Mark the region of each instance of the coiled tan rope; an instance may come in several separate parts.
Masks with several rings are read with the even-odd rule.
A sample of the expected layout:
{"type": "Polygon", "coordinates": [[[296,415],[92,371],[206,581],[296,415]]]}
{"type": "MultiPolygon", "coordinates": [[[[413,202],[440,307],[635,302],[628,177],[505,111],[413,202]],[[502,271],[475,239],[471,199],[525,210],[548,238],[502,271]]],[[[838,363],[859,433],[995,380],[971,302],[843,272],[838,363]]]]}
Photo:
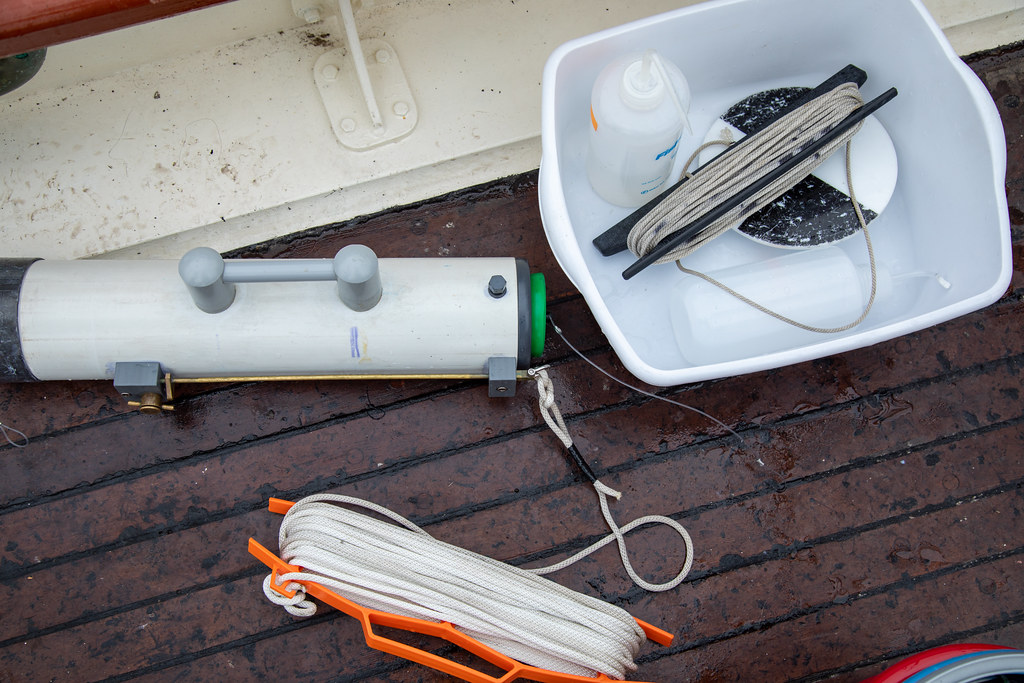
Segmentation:
{"type": "MultiPolygon", "coordinates": [[[[854,328],[866,319],[874,304],[877,292],[877,271],[873,247],[865,218],[855,195],[851,159],[852,139],[862,126],[861,122],[745,203],[741,204],[686,243],[656,262],[674,261],[681,272],[700,278],[761,312],[800,329],[823,334],[837,333],[854,328]],[[683,258],[773,201],[797,184],[844,144],[847,182],[851,203],[865,238],[870,270],[870,292],[864,308],[855,320],[840,326],[825,328],[798,321],[772,310],[706,274],[686,267],[681,262],[683,258]]],[[[669,235],[685,227],[743,188],[769,173],[797,151],[826,132],[864,104],[856,83],[846,83],[794,110],[750,137],[738,153],[718,155],[699,170],[700,174],[689,174],[689,167],[702,151],[712,146],[732,144],[730,137],[706,142],[695,151],[683,166],[683,172],[689,179],[635,225],[626,243],[637,257],[643,256],[669,235]]]]}
{"type": "Polygon", "coordinates": [[[706,274],[683,266],[680,260],[676,260],[677,267],[681,272],[698,277],[719,288],[743,302],[768,315],[793,326],[812,332],[825,334],[836,333],[851,329],[864,321],[873,307],[877,293],[877,270],[874,251],[866,221],[855,195],[852,177],[851,152],[852,139],[846,142],[846,172],[850,198],[865,239],[870,269],[870,289],[868,299],[861,313],[855,320],[837,327],[823,328],[795,320],[766,307],[706,274]]]}
{"type": "MultiPolygon", "coordinates": [[[[644,256],[666,237],[683,228],[781,165],[801,148],[818,138],[864,104],[856,83],[846,83],[790,112],[751,136],[733,153],[719,155],[706,164],[689,180],[681,185],[636,224],[629,234],[626,245],[638,257],[644,256]]],[[[794,186],[860,130],[862,124],[858,124],[800,164],[792,171],[728,213],[690,241],[660,259],[656,263],[666,263],[682,258],[756,212],[794,186]]]]}

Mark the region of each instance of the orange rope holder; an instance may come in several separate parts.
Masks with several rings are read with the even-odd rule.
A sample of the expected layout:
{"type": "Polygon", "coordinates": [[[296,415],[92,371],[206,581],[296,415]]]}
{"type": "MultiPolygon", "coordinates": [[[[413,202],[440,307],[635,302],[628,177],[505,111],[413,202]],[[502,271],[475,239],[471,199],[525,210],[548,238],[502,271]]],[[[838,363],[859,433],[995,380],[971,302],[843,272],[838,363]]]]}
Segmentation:
{"type": "MultiPolygon", "coordinates": [[[[293,581],[302,585],[307,594],[358,620],[362,627],[367,644],[373,648],[460,678],[470,683],[508,683],[520,679],[545,683],[588,683],[613,680],[601,673],[596,678],[563,673],[526,665],[499,652],[460,631],[450,623],[428,621],[363,607],[314,581],[293,581]],[[502,677],[496,678],[446,658],[382,636],[373,631],[374,625],[440,638],[462,648],[506,672],[502,677]]],[[[278,577],[282,574],[302,571],[301,567],[287,563],[251,537],[248,543],[248,552],[272,570],[271,586],[282,596],[293,597],[297,591],[289,591],[278,577]]],[[[665,646],[672,644],[674,635],[638,619],[638,623],[649,640],[665,646]]],[[[284,515],[295,503],[271,497],[268,510],[284,515]]]]}

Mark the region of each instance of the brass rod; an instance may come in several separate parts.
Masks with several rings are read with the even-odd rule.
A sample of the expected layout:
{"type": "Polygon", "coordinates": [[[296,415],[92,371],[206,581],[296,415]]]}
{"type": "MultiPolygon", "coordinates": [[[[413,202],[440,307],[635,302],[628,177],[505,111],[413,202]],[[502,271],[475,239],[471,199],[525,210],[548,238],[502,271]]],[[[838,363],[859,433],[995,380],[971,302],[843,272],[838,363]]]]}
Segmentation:
{"type": "MultiPolygon", "coordinates": [[[[179,377],[172,377],[170,382],[180,384],[223,383],[265,381],[298,381],[321,380],[325,381],[340,380],[445,380],[478,379],[487,379],[488,375],[483,373],[477,374],[465,373],[463,374],[336,374],[314,375],[274,375],[252,376],[208,377],[185,378],[179,377]]],[[[516,378],[520,380],[529,379],[527,371],[517,371],[516,378]]]]}

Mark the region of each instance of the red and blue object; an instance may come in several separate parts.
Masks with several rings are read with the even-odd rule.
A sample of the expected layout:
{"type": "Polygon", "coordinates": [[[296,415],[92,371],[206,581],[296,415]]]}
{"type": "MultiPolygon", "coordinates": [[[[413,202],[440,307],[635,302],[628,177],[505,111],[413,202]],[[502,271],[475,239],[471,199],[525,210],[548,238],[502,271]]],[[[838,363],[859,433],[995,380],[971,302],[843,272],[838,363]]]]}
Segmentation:
{"type": "Polygon", "coordinates": [[[963,683],[1000,682],[1010,680],[1024,680],[1024,651],[1003,646],[973,643],[948,645],[924,651],[901,661],[879,674],[867,679],[862,683],[963,683]]]}

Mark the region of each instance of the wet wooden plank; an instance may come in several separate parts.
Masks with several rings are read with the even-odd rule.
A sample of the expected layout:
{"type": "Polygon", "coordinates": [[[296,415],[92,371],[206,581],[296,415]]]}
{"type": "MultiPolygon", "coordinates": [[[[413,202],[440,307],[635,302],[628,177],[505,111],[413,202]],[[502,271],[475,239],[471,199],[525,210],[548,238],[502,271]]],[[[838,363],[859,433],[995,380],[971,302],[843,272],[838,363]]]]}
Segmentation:
{"type": "MultiPolygon", "coordinates": [[[[839,538],[791,553],[777,554],[765,561],[725,571],[685,584],[677,593],[645,596],[628,608],[644,617],[646,611],[676,625],[679,644],[669,651],[649,646],[646,657],[659,668],[661,658],[689,657],[694,649],[715,645],[833,609],[913,587],[914,591],[899,604],[908,611],[918,609],[917,602],[932,602],[943,595],[941,582],[932,579],[949,575],[963,566],[974,566],[1010,557],[1019,560],[1024,550],[1007,544],[1007,539],[987,533],[992,517],[1019,518],[1024,506],[1020,492],[972,499],[934,512],[914,516],[894,530],[893,526],[875,528],[851,538],[839,538]],[[759,619],[748,623],[751,615],[759,619]]],[[[166,680],[177,676],[197,680],[213,680],[230,675],[229,668],[257,671],[267,667],[280,649],[316,652],[302,674],[322,674],[326,666],[342,672],[367,664],[366,651],[336,650],[331,640],[352,634],[352,621],[341,617],[321,624],[312,624],[287,635],[252,642],[212,654],[200,663],[171,667],[153,679],[166,680]]],[[[427,680],[422,669],[410,668],[396,678],[390,675],[380,680],[427,680]]],[[[978,589],[992,593],[1001,588],[992,577],[982,579],[978,589]]],[[[957,612],[959,619],[977,618],[969,608],[957,612]]],[[[983,615],[990,603],[977,606],[983,615]]],[[[780,670],[772,680],[785,678],[780,670]]],[[[386,661],[374,669],[388,669],[386,661]]],[[[730,671],[742,671],[735,662],[730,671]]],[[[665,676],[654,680],[677,680],[665,676]]],[[[647,673],[647,663],[639,674],[647,673]]]]}
{"type": "Polygon", "coordinates": [[[1024,593],[1019,587],[1020,555],[987,562],[955,572],[943,573],[860,600],[834,605],[795,620],[700,647],[687,652],[645,663],[643,672],[654,680],[678,680],[678,676],[691,672],[697,680],[814,680],[828,675],[841,662],[864,661],[909,643],[924,647],[951,632],[974,635],[1024,615],[1024,593]],[[951,615],[958,615],[951,625],[951,615]]]}
{"type": "MultiPolygon", "coordinates": [[[[905,575],[967,562],[987,555],[1021,551],[1005,545],[1006,538],[1020,538],[1021,500],[1017,491],[1015,508],[995,499],[1002,494],[985,495],[981,488],[992,482],[972,480],[964,498],[951,500],[943,498],[957,472],[940,467],[944,454],[930,453],[922,459],[939,458],[930,473],[934,483],[919,478],[928,466],[892,461],[875,466],[869,475],[859,471],[834,481],[831,496],[819,486],[804,488],[837,518],[822,520],[822,515],[800,521],[816,529],[808,534],[829,537],[838,534],[827,527],[831,522],[841,529],[855,522],[862,527],[878,520],[850,518],[853,501],[865,499],[864,491],[874,491],[871,481],[890,481],[894,487],[916,482],[918,489],[931,490],[947,506],[934,513],[902,505],[895,510],[873,506],[856,511],[875,518],[904,517],[912,523],[899,525],[896,539],[891,528],[870,528],[867,533],[851,536],[856,547],[830,552],[829,544],[849,542],[849,538],[811,543],[809,548],[792,547],[778,553],[779,538],[772,536],[780,522],[776,517],[759,518],[758,511],[738,524],[729,524],[720,509],[701,515],[699,522],[711,517],[710,528],[729,536],[730,548],[743,551],[742,542],[754,541],[753,557],[768,550],[779,572],[795,572],[794,567],[830,566],[838,574],[838,564],[871,558],[881,564],[887,559],[893,567],[863,565],[841,568],[847,586],[833,574],[806,571],[793,579],[816,584],[828,594],[826,602],[847,601],[852,591],[874,594],[887,580],[904,581],[905,575]],[[1001,539],[985,533],[992,514],[1001,514],[1010,522],[1018,520],[1001,539]],[[738,539],[736,531],[760,526],[769,530],[762,538],[738,539]],[[931,532],[914,528],[932,521],[931,532]],[[848,578],[860,576],[859,585],[848,578]],[[957,530],[957,524],[970,524],[957,530]]],[[[77,670],[91,678],[108,675],[120,667],[144,667],[158,663],[142,656],[148,637],[177,646],[191,639],[190,652],[202,651],[283,626],[265,613],[279,611],[262,603],[253,578],[247,577],[176,596],[50,635],[30,639],[29,654],[37,665],[68,666],[67,636],[74,633],[74,643],[119,643],[118,656],[90,657],[87,666],[76,660],[77,670]],[[210,608],[208,616],[196,611],[210,608]]],[[[641,602],[654,605],[651,613],[671,623],[690,625],[682,634],[688,641],[713,639],[736,628],[733,622],[750,613],[741,599],[716,599],[716,590],[725,596],[741,593],[751,580],[748,575],[764,571],[762,561],[743,565],[737,553],[722,556],[712,577],[698,577],[697,597],[678,614],[679,594],[646,598],[641,602]],[[716,589],[713,583],[727,580],[735,582],[732,588],[716,589]],[[693,631],[712,618],[710,633],[693,631]],[[719,605],[718,610],[696,609],[701,605],[719,605]],[[731,602],[735,617],[728,611],[731,602]]],[[[994,461],[1008,450],[1003,442],[993,443],[986,451],[972,450],[972,461],[982,453],[994,461]]],[[[13,642],[3,659],[17,664],[24,648],[23,642],[13,642]]],[[[806,584],[794,588],[790,599],[813,599],[806,584]]],[[[605,558],[598,568],[601,573],[617,574],[617,568],[605,558]]],[[[795,511],[815,508],[810,502],[787,501],[795,511]]],[[[769,494],[766,506],[781,505],[777,494],[769,494]]],[[[714,566],[715,558],[700,557],[699,566],[714,566]]],[[[957,461],[956,465],[973,471],[975,462],[957,461]]],[[[792,605],[783,598],[781,610],[792,611],[792,605]]],[[[169,659],[180,653],[172,650],[161,653],[169,659]]],[[[779,582],[765,580],[763,585],[782,586],[779,582]]],[[[699,537],[700,532],[694,521],[689,523],[699,537]]],[[[995,469],[1011,463],[993,462],[995,469]]],[[[682,594],[691,598],[689,585],[682,594]]],[[[756,609],[768,609],[762,600],[756,609]]],[[[732,508],[746,508],[742,501],[732,508]]],[[[741,518],[751,511],[742,509],[741,518]]],[[[1005,476],[1023,473],[1010,471],[1005,476]]]]}
{"type": "MultiPolygon", "coordinates": [[[[3,520],[12,537],[24,540],[0,553],[3,575],[11,573],[18,564],[26,567],[94,548],[119,544],[201,522],[208,515],[228,515],[258,508],[268,495],[284,492],[311,493],[349,481],[388,475],[388,467],[405,470],[421,459],[436,478],[457,478],[460,471],[471,471],[477,462],[516,462],[519,453],[536,453],[539,447],[553,453],[548,459],[560,460],[556,443],[550,435],[523,446],[502,442],[499,457],[456,458],[451,471],[438,463],[440,452],[466,448],[519,431],[543,429],[532,399],[506,403],[486,401],[481,387],[471,387],[440,399],[416,401],[274,440],[230,448],[180,466],[9,512],[3,520]],[[96,514],[126,520],[125,525],[97,523],[96,514]],[[287,465],[275,461],[275,454],[287,451],[287,465]]],[[[669,451],[694,442],[695,436],[685,427],[693,419],[675,406],[650,401],[637,407],[628,401],[613,411],[602,410],[591,418],[570,418],[570,425],[584,454],[593,458],[596,467],[613,468],[649,453],[669,451]]],[[[785,465],[800,458],[785,451],[792,438],[773,433],[769,428],[774,421],[810,411],[810,399],[798,378],[806,374],[802,365],[772,374],[777,383],[769,395],[772,413],[757,401],[732,405],[730,411],[753,411],[744,415],[727,415],[725,406],[711,408],[736,425],[753,422],[762,425],[750,435],[748,462],[762,461],[761,476],[786,478],[785,465]]],[[[881,377],[884,393],[852,406],[852,427],[839,432],[838,444],[858,452],[868,444],[860,439],[866,426],[889,423],[885,431],[892,432],[893,420],[912,412],[914,404],[953,409],[946,381],[935,383],[920,398],[890,393],[887,375],[881,377]]],[[[519,471],[523,488],[551,483],[531,478],[533,465],[523,464],[519,471]]],[[[602,389],[581,394],[592,397],[588,409],[602,408],[610,394],[602,389]]],[[[577,365],[552,372],[557,381],[583,372],[577,365]]],[[[1003,319],[1008,338],[1024,343],[1014,331],[1018,318],[1003,319]]],[[[957,410],[965,411],[988,392],[980,391],[977,397],[967,396],[957,410]]],[[[980,378],[959,391],[970,395],[970,388],[994,381],[985,373],[980,378]]],[[[817,401],[825,404],[835,388],[824,384],[825,395],[817,401]]],[[[950,429],[969,428],[971,418],[965,417],[950,429]]],[[[987,399],[973,413],[992,413],[987,399]]],[[[583,389],[567,381],[569,395],[583,389]]],[[[999,345],[983,345],[985,349],[999,351],[999,345]]]]}
{"type": "MultiPolygon", "coordinates": [[[[698,566],[725,572],[743,566],[743,558],[776,551],[781,543],[798,549],[797,541],[814,545],[817,539],[834,535],[854,526],[865,526],[894,515],[900,517],[948,501],[961,480],[969,484],[962,496],[979,496],[993,486],[1007,485],[1007,478],[1024,477],[1015,449],[993,436],[994,445],[984,450],[986,439],[979,436],[971,440],[971,459],[949,457],[943,449],[884,461],[832,478],[827,487],[816,481],[788,487],[785,493],[767,490],[750,499],[733,501],[728,507],[718,506],[687,522],[699,543],[698,566]],[[910,502],[876,486],[880,480],[897,491],[913,486],[920,497],[910,502]],[[976,457],[985,457],[991,465],[980,474],[988,473],[995,479],[969,475],[977,469],[976,457]],[[730,552],[716,551],[713,540],[719,534],[728,535],[730,552]],[[880,496],[881,507],[856,504],[872,496],[880,496]],[[796,511],[814,509],[818,514],[801,520],[796,511]]],[[[458,539],[460,520],[441,522],[446,540],[459,540],[480,542],[483,536],[508,533],[509,524],[522,520],[534,528],[529,541],[554,533],[552,543],[565,542],[578,531],[577,522],[594,518],[595,501],[583,486],[568,486],[558,493],[559,500],[547,503],[544,495],[528,498],[531,516],[508,506],[499,515],[505,523],[488,525],[472,538],[458,539]],[[536,510],[557,510],[559,515],[536,514],[536,510]]],[[[197,621],[190,592],[183,598],[174,597],[70,629],[87,642],[108,642],[122,638],[125,624],[134,619],[141,624],[141,613],[165,628],[193,629],[197,621]]],[[[239,624],[221,623],[219,615],[203,618],[203,649],[254,635],[247,628],[280,628],[279,622],[269,626],[249,610],[261,611],[259,605],[251,600],[254,590],[230,587],[235,584],[250,585],[253,579],[244,578],[198,591],[206,596],[203,601],[220,604],[230,595],[248,595],[251,599],[237,604],[227,618],[239,624]]],[[[661,472],[665,465],[677,470],[693,471],[670,459],[663,463],[629,471],[608,482],[616,486],[629,475],[639,483],[655,481],[674,482],[683,480],[679,471],[661,472]]],[[[31,654],[34,660],[60,666],[64,637],[59,633],[35,638],[31,654]],[[52,650],[45,645],[53,640],[58,644],[52,650]]],[[[628,591],[613,560],[604,559],[597,584],[614,600],[616,592],[628,591]]],[[[138,587],[133,597],[156,581],[162,571],[175,573],[181,570],[165,557],[154,569],[158,573],[138,587]]],[[[645,505],[624,506],[621,519],[650,511],[645,505]]],[[[144,666],[153,663],[117,658],[116,666],[144,666]]],[[[592,592],[596,586],[569,579],[568,585],[592,592]]],[[[1008,432],[1019,445],[1022,430],[1018,427],[990,433],[1008,432]]],[[[649,496],[656,501],[671,501],[670,496],[656,490],[649,496]]],[[[624,502],[643,503],[643,495],[634,495],[624,502]]],[[[172,643],[183,637],[164,634],[160,637],[172,643]]],[[[487,513],[478,513],[463,519],[476,521],[487,513]]],[[[96,668],[95,676],[108,675],[108,669],[96,668]]],[[[710,462],[707,470],[718,470],[721,463],[710,462]]],[[[162,633],[153,625],[145,636],[162,633]]],[[[696,480],[690,486],[703,489],[704,481],[696,480]]],[[[11,647],[17,649],[22,638],[14,638],[11,647]]],[[[240,546],[226,551],[240,555],[240,546]]],[[[654,570],[664,572],[664,562],[654,570]]],[[[655,542],[640,547],[658,547],[655,542]]],[[[96,661],[90,667],[108,664],[96,661]]],[[[639,566],[651,570],[646,561],[639,566]]]]}
{"type": "MultiPolygon", "coordinates": [[[[833,477],[850,468],[846,460],[831,461],[827,447],[829,429],[841,434],[842,421],[810,426],[798,424],[791,431],[779,430],[778,436],[789,445],[794,463],[823,469],[780,484],[764,480],[755,459],[746,459],[747,454],[716,451],[701,453],[692,450],[644,467],[633,467],[601,478],[609,485],[625,492],[624,499],[615,506],[616,514],[622,520],[647,514],[689,512],[685,520],[698,543],[698,567],[711,568],[762,552],[767,547],[812,541],[819,536],[868,522],[876,511],[864,501],[878,500],[878,506],[913,509],[950,497],[954,478],[958,485],[996,487],[1005,484],[1004,471],[1012,482],[1022,472],[1012,461],[1020,450],[1019,427],[1014,419],[999,431],[1002,447],[1014,455],[994,453],[984,455],[988,464],[982,467],[969,456],[982,441],[982,433],[973,432],[954,442],[966,450],[963,461],[943,462],[940,448],[948,436],[940,433],[923,448],[907,451],[901,444],[882,445],[875,451],[866,443],[863,461],[854,465],[850,477],[879,475],[863,484],[844,478],[841,488],[830,492],[833,477]],[[707,505],[714,510],[734,498],[744,504],[726,509],[731,519],[692,517],[693,511],[707,505]],[[933,483],[927,479],[936,469],[921,467],[934,459],[952,470],[933,483]],[[729,549],[720,547],[723,524],[730,532],[729,549]],[[835,529],[815,527],[834,522],[835,529]]],[[[540,553],[577,534],[588,536],[603,533],[604,526],[590,493],[583,486],[573,490],[539,494],[501,508],[483,510],[446,524],[446,541],[502,558],[540,553]],[[550,522],[559,510],[569,514],[550,522]]],[[[870,432],[860,435],[861,440],[872,441],[870,432]]],[[[1016,376],[1006,376],[1003,381],[1016,382],[1016,376]]]]}
{"type": "MultiPolygon", "coordinates": [[[[481,459],[486,462],[504,462],[515,457],[512,447],[503,445],[498,452],[498,458],[492,458],[489,457],[481,459]]],[[[521,476],[523,481],[528,481],[528,477],[525,476],[527,470],[531,470],[535,467],[521,467],[519,471],[513,473],[512,481],[506,484],[507,485],[515,481],[515,479],[521,476]]],[[[563,477],[566,471],[563,464],[558,459],[556,455],[550,462],[559,471],[563,477]]],[[[353,493],[363,495],[367,495],[367,484],[363,483],[361,486],[357,485],[353,493]]],[[[803,458],[800,453],[792,454],[793,459],[799,462],[813,462],[812,458],[803,458]]],[[[777,434],[765,439],[765,441],[770,442],[777,440],[786,441],[784,434],[777,434]]],[[[657,479],[668,479],[677,476],[685,476],[689,473],[686,470],[678,474],[668,475],[670,476],[654,477],[657,479]]],[[[538,444],[525,447],[525,452],[534,453],[538,451],[538,444]]],[[[835,426],[828,426],[826,422],[822,426],[824,431],[831,433],[835,433],[835,426]]],[[[838,440],[842,443],[857,443],[856,439],[843,437],[838,440]]],[[[716,468],[712,467],[711,475],[708,482],[711,483],[717,475],[716,468]]],[[[471,467],[474,459],[474,455],[470,454],[467,464],[463,467],[471,467]]],[[[868,419],[877,420],[877,414],[872,411],[867,414],[868,419]]],[[[543,441],[545,437],[543,435],[531,435],[531,439],[543,441]]],[[[585,436],[588,432],[586,425],[581,425],[577,428],[583,431],[585,436]]],[[[736,487],[735,482],[727,482],[725,488],[736,487]]],[[[410,480],[414,482],[417,477],[417,473],[410,473],[410,480]]],[[[974,412],[990,412],[983,408],[974,408],[974,412]]],[[[597,530],[601,528],[599,520],[594,517],[597,530]]],[[[618,430],[618,425],[611,424],[611,432],[618,430]]],[[[582,512],[586,512],[586,502],[580,506],[582,512]]],[[[398,484],[399,490],[405,487],[409,484],[398,484]]],[[[859,419],[859,411],[854,411],[853,415],[859,419]]],[[[963,408],[970,409],[970,403],[965,403],[963,408]]],[[[591,514],[593,511],[592,502],[589,507],[591,514]]],[[[600,424],[601,420],[595,419],[595,424],[600,424]]],[[[547,450],[550,451],[551,444],[547,444],[547,450]]],[[[940,386],[940,397],[944,390],[940,386]]],[[[385,485],[383,489],[385,493],[388,487],[385,485]]],[[[245,533],[245,529],[240,529],[241,533],[245,533]]],[[[375,487],[369,489],[371,494],[375,487]]],[[[966,390],[971,393],[970,386],[966,390]]],[[[915,403],[919,401],[919,399],[914,398],[915,403]]],[[[714,488],[709,488],[709,490],[719,490],[714,488]]],[[[928,402],[926,399],[920,402],[928,402]]],[[[424,499],[416,499],[419,502],[424,499]]],[[[584,518],[589,515],[583,514],[584,518]]],[[[437,473],[440,475],[443,471],[437,473]]],[[[978,392],[980,396],[982,392],[978,392]]],[[[761,455],[765,455],[763,452],[761,455]]]]}
{"type": "MultiPolygon", "coordinates": [[[[969,64],[987,87],[994,100],[1003,124],[1007,145],[1007,160],[1006,187],[1010,220],[1014,242],[1019,242],[1024,235],[1024,136],[1020,135],[1024,128],[1024,76],[1022,72],[1019,46],[1015,49],[997,50],[990,54],[971,61],[969,64]]],[[[1015,262],[1019,262],[1019,253],[1015,253],[1015,262]]]]}

